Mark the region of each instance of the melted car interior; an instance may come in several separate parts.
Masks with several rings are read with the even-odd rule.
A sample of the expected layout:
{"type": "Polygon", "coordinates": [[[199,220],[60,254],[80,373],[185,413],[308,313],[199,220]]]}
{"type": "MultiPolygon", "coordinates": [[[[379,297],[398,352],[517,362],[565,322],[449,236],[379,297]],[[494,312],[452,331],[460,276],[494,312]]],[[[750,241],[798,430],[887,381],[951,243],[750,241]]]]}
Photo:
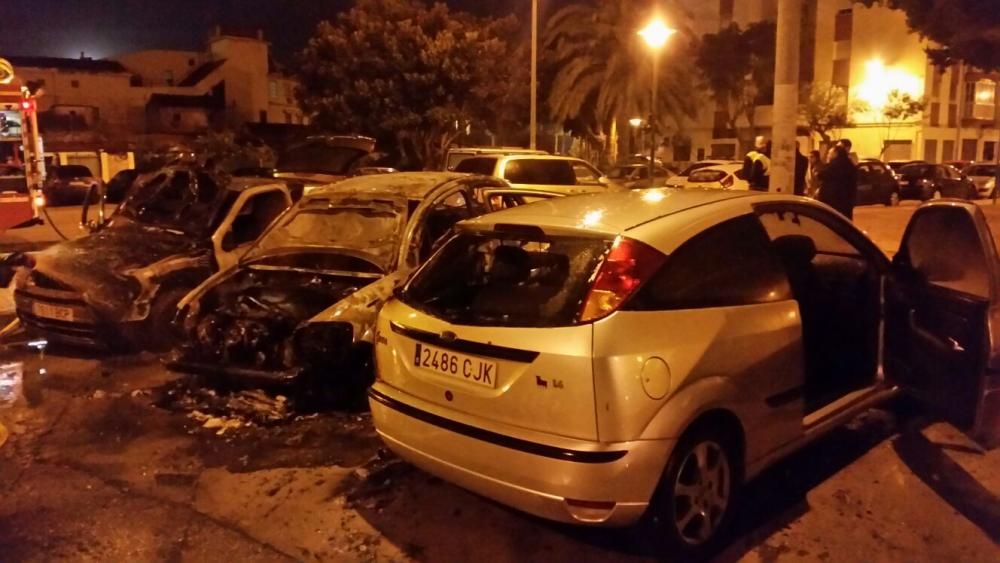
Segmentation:
{"type": "Polygon", "coordinates": [[[877,377],[880,321],[880,273],[871,254],[859,248],[837,232],[836,227],[794,210],[761,212],[760,219],[772,241],[773,247],[786,271],[794,298],[799,303],[805,359],[804,399],[806,414],[816,411],[849,393],[872,385],[877,377]]]}

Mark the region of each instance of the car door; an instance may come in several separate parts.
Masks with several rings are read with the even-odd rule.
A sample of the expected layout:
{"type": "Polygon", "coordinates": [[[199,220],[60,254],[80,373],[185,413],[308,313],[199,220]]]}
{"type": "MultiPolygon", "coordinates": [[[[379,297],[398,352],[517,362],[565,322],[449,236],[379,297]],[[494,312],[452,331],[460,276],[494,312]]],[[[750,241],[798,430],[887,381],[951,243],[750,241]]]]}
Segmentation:
{"type": "Polygon", "coordinates": [[[875,193],[875,187],[873,181],[873,176],[871,166],[867,163],[861,163],[858,165],[857,186],[856,205],[867,205],[872,203],[876,200],[875,193]]]}
{"type": "Polygon", "coordinates": [[[260,237],[279,215],[292,205],[291,197],[288,191],[274,186],[262,186],[248,189],[239,194],[232,206],[211,238],[218,268],[224,270],[236,265],[252,243],[260,237]]]}
{"type": "Polygon", "coordinates": [[[918,209],[906,229],[899,252],[895,256],[885,292],[886,321],[885,346],[885,365],[887,377],[930,405],[934,410],[985,445],[1000,444],[1000,345],[991,327],[1000,327],[998,282],[1000,271],[995,243],[982,211],[970,202],[931,202],[918,209]]]}

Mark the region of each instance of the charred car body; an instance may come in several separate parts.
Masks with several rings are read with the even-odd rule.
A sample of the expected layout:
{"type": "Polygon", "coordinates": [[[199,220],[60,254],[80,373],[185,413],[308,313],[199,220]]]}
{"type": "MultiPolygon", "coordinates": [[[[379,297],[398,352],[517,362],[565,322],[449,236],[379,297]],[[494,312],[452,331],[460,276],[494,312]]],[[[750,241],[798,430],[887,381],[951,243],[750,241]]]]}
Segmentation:
{"type": "Polygon", "coordinates": [[[293,200],[286,185],[278,180],[238,179],[218,175],[198,167],[178,166],[164,168],[131,192],[108,223],[92,224],[93,232],[85,237],[60,243],[34,255],[35,266],[18,279],[15,294],[16,313],[29,330],[61,343],[100,348],[162,348],[168,339],[169,322],[181,298],[213,272],[232,266],[249,246],[293,200]]]}
{"type": "Polygon", "coordinates": [[[365,175],[312,191],[282,216],[233,269],[214,275],[181,302],[177,320],[182,332],[181,343],[167,361],[169,369],[257,385],[321,382],[342,390],[367,384],[376,316],[382,305],[450,232],[451,227],[460,220],[554,194],[513,189],[505,181],[489,177],[435,172],[365,175]],[[335,380],[328,375],[330,367],[338,370],[335,380]]]}

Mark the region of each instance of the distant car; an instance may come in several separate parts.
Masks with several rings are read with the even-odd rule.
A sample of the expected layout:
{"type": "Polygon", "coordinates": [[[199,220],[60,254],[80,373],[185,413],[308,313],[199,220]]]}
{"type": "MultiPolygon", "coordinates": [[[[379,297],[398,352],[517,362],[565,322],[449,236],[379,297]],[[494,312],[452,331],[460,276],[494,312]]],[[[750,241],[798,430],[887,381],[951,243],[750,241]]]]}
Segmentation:
{"type": "Polygon", "coordinates": [[[720,164],[709,166],[695,170],[688,175],[683,185],[684,188],[712,188],[716,189],[749,190],[749,184],[743,177],[742,164],[720,164]]]}
{"type": "Polygon", "coordinates": [[[518,154],[495,156],[478,156],[465,159],[455,167],[455,172],[470,173],[496,177],[507,180],[516,188],[539,189],[567,195],[604,191],[609,188],[610,182],[598,169],[581,159],[571,157],[533,154],[518,154]]]}
{"type": "Polygon", "coordinates": [[[486,497],[546,519],[592,526],[624,526],[634,523],[666,561],[706,561],[722,547],[743,485],[768,467],[904,389],[923,400],[986,447],[996,445],[1000,432],[1000,383],[995,376],[997,325],[991,319],[1000,277],[993,238],[981,208],[969,202],[931,202],[915,210],[892,263],[862,231],[824,204],[791,195],[713,190],[660,190],[596,194],[552,201],[503,211],[461,223],[457,232],[380,312],[375,333],[377,378],[368,395],[375,428],[389,448],[418,467],[486,497]]]}
{"type": "Polygon", "coordinates": [[[945,197],[973,200],[977,197],[977,189],[974,183],[950,165],[922,163],[905,165],[899,169],[900,199],[917,199],[923,201],[945,197]]]}
{"type": "Polygon", "coordinates": [[[125,169],[116,173],[106,185],[105,193],[106,201],[114,203],[121,202],[126,196],[128,191],[132,186],[139,174],[137,170],[133,169],[125,169]]]}
{"type": "Polygon", "coordinates": [[[742,161],[730,160],[718,160],[712,159],[698,161],[693,163],[676,175],[666,181],[666,186],[671,187],[683,187],[688,176],[694,171],[711,166],[737,164],[742,165],[742,161]]]}
{"type": "Polygon", "coordinates": [[[900,197],[900,191],[899,184],[891,168],[884,163],[876,159],[866,159],[859,162],[858,168],[856,205],[864,205],[881,204],[887,206],[899,205],[900,197]]]}
{"type": "Polygon", "coordinates": [[[927,162],[923,160],[891,160],[886,163],[891,170],[894,174],[897,179],[899,179],[899,172],[902,167],[907,165],[914,164],[924,164],[927,162]]]}
{"type": "Polygon", "coordinates": [[[49,206],[72,205],[78,205],[83,203],[90,193],[96,194],[101,182],[99,178],[95,176],[87,166],[75,164],[51,166],[47,172],[47,176],[43,186],[43,191],[49,206]]]}
{"type": "Polygon", "coordinates": [[[970,165],[973,164],[973,161],[963,160],[950,160],[942,163],[942,164],[954,167],[958,170],[963,170],[970,165]]]}
{"type": "MultiPolygon", "coordinates": [[[[649,187],[648,177],[649,173],[648,160],[647,163],[638,162],[620,165],[616,166],[609,170],[606,176],[610,181],[627,188],[649,187]]],[[[673,176],[673,173],[663,166],[657,165],[654,168],[654,178],[657,185],[662,185],[665,180],[673,176]]]]}
{"type": "Polygon", "coordinates": [[[995,187],[995,183],[997,164],[973,164],[966,167],[963,172],[976,186],[978,196],[982,198],[992,197],[995,187]]]}
{"type": "Polygon", "coordinates": [[[444,167],[446,171],[455,171],[459,163],[469,158],[484,156],[489,157],[496,157],[510,155],[548,155],[548,151],[516,147],[454,147],[449,150],[446,156],[444,167]]]}

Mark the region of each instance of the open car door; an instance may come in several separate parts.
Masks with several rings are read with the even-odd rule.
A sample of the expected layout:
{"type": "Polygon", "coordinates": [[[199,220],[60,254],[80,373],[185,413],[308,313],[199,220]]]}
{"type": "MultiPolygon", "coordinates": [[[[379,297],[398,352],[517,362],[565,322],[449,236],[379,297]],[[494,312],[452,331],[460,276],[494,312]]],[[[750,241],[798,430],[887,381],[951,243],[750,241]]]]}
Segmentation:
{"type": "Polygon", "coordinates": [[[1000,356],[995,328],[1000,329],[1000,314],[998,284],[1000,280],[1000,260],[983,212],[972,202],[940,201],[923,205],[915,212],[905,232],[886,287],[885,364],[887,377],[929,405],[942,416],[988,447],[1000,444],[1000,356]]]}

